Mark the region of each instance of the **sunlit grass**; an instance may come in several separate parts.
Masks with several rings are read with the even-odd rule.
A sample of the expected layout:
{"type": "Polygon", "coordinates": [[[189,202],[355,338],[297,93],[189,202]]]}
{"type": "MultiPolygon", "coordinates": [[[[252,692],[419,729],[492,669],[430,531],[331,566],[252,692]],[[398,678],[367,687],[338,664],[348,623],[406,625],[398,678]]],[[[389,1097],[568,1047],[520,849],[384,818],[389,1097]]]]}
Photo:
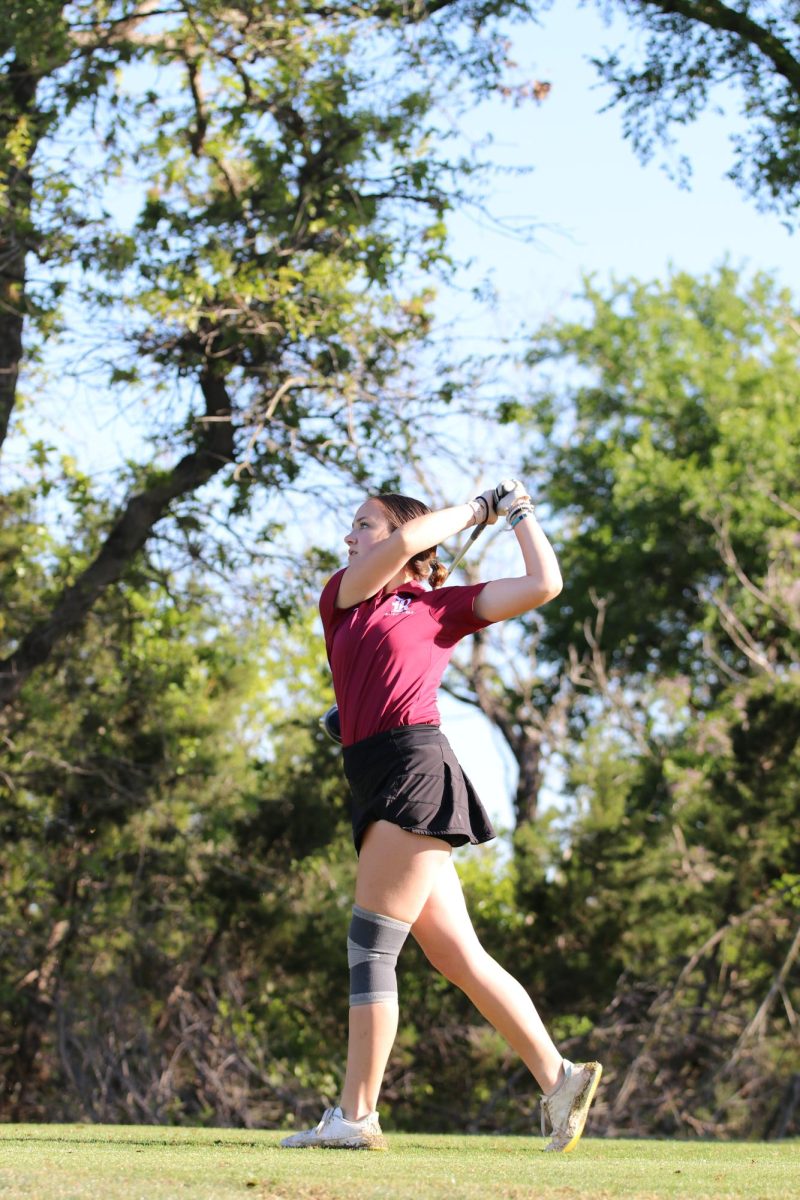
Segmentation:
{"type": "Polygon", "coordinates": [[[389,1153],[333,1151],[287,1151],[279,1148],[280,1133],[153,1127],[13,1125],[0,1128],[0,1195],[35,1200],[172,1200],[179,1197],[207,1198],[254,1197],[265,1200],[435,1200],[463,1197],[472,1200],[575,1200],[579,1198],[649,1200],[677,1197],[695,1200],[800,1200],[800,1147],[796,1142],[775,1144],[600,1140],[584,1139],[571,1155],[544,1155],[538,1138],[392,1134],[389,1153]]]}

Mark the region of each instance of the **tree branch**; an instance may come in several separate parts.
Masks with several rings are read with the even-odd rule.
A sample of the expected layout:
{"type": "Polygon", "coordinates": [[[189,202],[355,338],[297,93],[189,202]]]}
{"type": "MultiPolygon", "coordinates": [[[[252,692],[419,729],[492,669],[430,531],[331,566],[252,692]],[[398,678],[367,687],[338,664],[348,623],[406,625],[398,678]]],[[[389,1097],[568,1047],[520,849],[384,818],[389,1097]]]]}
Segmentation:
{"type": "Polygon", "coordinates": [[[775,906],[778,897],[771,896],[766,900],[758,902],[744,913],[733,915],[695,950],[684,965],[674,984],[659,995],[652,1005],[648,1015],[657,1017],[629,1067],[612,1107],[614,1113],[623,1113],[638,1084],[640,1074],[646,1063],[652,1047],[656,1044],[677,1001],[695,969],[704,957],[720,943],[731,930],[748,923],[755,917],[775,906]]]}
{"type": "Polygon", "coordinates": [[[233,459],[234,444],[230,400],[224,383],[207,368],[199,381],[207,406],[200,448],[182,458],[165,479],[130,499],[97,556],[75,583],[63,592],[49,615],[31,628],[14,652],[0,663],[0,710],[12,703],[31,673],[46,661],[59,643],[81,625],[105,590],[119,580],[132,560],[145,544],[155,525],[166,513],[172,501],[197,490],[233,459]]]}
{"type": "Polygon", "coordinates": [[[199,62],[187,57],[186,65],[189,85],[196,113],[196,122],[194,127],[189,133],[189,141],[191,150],[195,157],[199,157],[205,140],[208,122],[203,100],[202,87],[199,62]]]}
{"type": "Polygon", "coordinates": [[[753,1037],[763,1037],[770,1011],[777,996],[783,995],[785,1002],[784,987],[787,978],[800,953],[800,925],[798,925],[793,941],[785,959],[758,1010],[742,1034],[731,1058],[731,1064],[735,1061],[747,1040],[753,1037]]]}
{"type": "Polygon", "coordinates": [[[776,70],[791,86],[800,97],[800,62],[792,54],[785,43],[768,29],[754,21],[746,12],[731,7],[718,0],[645,0],[645,7],[656,10],[667,15],[673,14],[682,16],[694,24],[705,25],[712,29],[726,31],[738,37],[747,44],[756,48],[772,63],[776,70]]]}
{"type": "Polygon", "coordinates": [[[90,22],[83,26],[73,26],[70,32],[71,43],[83,51],[92,51],[99,48],[133,40],[132,36],[139,25],[150,16],[166,16],[175,15],[178,10],[172,7],[163,7],[160,0],[142,0],[129,15],[104,22],[90,22]]]}

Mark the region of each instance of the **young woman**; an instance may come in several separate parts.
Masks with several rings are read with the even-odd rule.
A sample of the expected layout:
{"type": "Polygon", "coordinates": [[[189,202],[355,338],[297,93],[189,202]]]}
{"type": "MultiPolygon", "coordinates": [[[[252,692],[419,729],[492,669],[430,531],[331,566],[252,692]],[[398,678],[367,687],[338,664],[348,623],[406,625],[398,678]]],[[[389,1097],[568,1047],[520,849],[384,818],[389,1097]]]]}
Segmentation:
{"type": "Polygon", "coordinates": [[[457,641],[481,628],[536,608],[559,594],[562,584],[557,561],[523,485],[513,480],[504,488],[487,491],[472,502],[433,512],[418,500],[392,494],[371,497],[360,506],[347,537],[348,565],[329,580],[321,595],[320,608],[341,725],[344,768],[352,793],[353,836],[359,857],[355,901],[348,939],[350,1009],[347,1069],[339,1106],[326,1111],[316,1128],[292,1135],[280,1143],[287,1148],[386,1148],[375,1107],[398,1022],[396,960],[409,931],[432,964],[463,991],[524,1061],[543,1092],[543,1111],[553,1131],[547,1150],[570,1151],[580,1137],[602,1071],[598,1063],[571,1064],[555,1047],[526,991],[481,946],[471,923],[451,856],[452,846],[489,841],[495,834],[478,796],[440,731],[435,693],[457,641]],[[447,573],[435,557],[436,544],[475,524],[495,523],[503,515],[514,532],[524,561],[524,575],[470,586],[440,587],[447,573]]]}

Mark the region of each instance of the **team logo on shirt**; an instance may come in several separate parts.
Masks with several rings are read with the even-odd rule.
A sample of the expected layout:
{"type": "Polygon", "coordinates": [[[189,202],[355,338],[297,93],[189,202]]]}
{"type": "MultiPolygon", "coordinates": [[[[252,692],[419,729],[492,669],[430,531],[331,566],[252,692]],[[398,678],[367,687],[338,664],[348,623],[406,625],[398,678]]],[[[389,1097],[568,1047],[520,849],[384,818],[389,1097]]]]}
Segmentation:
{"type": "Polygon", "coordinates": [[[398,615],[410,612],[412,601],[412,597],[406,597],[394,596],[389,615],[398,615]]]}

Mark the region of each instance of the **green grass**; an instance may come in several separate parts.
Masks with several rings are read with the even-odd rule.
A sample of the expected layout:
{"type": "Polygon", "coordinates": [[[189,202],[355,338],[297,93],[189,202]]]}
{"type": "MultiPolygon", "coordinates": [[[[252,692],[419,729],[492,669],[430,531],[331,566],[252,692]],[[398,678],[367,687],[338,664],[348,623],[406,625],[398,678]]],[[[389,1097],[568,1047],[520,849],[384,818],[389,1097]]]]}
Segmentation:
{"type": "Polygon", "coordinates": [[[571,1155],[543,1155],[538,1138],[445,1136],[392,1134],[389,1153],[279,1150],[280,1133],[155,1127],[11,1125],[0,1127],[0,1196],[24,1200],[215,1200],[250,1197],[260,1200],[491,1200],[593,1200],[687,1198],[694,1200],[800,1200],[800,1147],[797,1142],[777,1144],[602,1140],[584,1139],[571,1155]]]}

